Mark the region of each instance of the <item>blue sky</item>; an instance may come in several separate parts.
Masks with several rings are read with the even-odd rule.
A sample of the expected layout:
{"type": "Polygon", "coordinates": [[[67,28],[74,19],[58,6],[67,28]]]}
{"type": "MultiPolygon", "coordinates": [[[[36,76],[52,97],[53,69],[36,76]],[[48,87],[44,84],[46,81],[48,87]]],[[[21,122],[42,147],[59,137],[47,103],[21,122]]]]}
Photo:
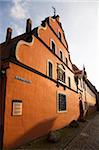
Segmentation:
{"type": "Polygon", "coordinates": [[[13,28],[13,37],[25,32],[26,20],[27,18],[31,18],[33,23],[33,28],[39,25],[40,25],[41,21],[45,18],[53,15],[53,11],[52,6],[56,7],[56,12],[60,17],[67,41],[69,46],[69,50],[71,55],[72,62],[76,64],[81,70],[83,66],[83,64],[85,65],[89,80],[95,85],[98,90],[99,90],[99,71],[98,67],[99,63],[99,15],[99,1],[85,0],[80,1],[82,0],[77,1],[73,0],[0,0],[0,43],[4,41],[6,36],[6,30],[9,25],[13,28]]]}

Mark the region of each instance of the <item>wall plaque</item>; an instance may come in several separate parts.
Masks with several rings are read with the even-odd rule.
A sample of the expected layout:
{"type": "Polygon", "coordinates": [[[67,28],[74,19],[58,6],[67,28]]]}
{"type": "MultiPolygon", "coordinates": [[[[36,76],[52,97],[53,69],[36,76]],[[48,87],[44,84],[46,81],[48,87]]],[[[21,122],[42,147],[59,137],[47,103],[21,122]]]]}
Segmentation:
{"type": "Polygon", "coordinates": [[[20,100],[13,100],[12,103],[12,115],[14,116],[18,116],[22,115],[22,101],[20,100]]]}
{"type": "Polygon", "coordinates": [[[32,81],[30,80],[28,80],[18,76],[15,76],[15,79],[19,80],[26,83],[32,83],[32,81]]]}

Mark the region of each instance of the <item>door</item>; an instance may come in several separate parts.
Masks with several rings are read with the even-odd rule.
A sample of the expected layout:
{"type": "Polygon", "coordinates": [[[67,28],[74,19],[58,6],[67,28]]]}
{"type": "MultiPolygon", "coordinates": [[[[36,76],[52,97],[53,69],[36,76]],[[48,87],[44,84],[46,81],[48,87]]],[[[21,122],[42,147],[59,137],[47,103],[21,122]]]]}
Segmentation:
{"type": "Polygon", "coordinates": [[[83,120],[84,114],[84,112],[82,100],[80,100],[79,103],[79,107],[80,111],[79,120],[83,120]]]}

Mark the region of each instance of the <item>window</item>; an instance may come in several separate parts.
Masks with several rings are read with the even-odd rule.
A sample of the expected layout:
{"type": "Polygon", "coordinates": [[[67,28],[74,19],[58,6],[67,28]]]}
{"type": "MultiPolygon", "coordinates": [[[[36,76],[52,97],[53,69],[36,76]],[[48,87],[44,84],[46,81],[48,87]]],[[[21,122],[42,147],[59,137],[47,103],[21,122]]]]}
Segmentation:
{"type": "Polygon", "coordinates": [[[62,39],[62,37],[60,32],[58,32],[58,36],[61,41],[62,39]]]}
{"type": "Polygon", "coordinates": [[[48,62],[48,76],[51,78],[53,78],[53,65],[49,60],[48,62]]]}
{"type": "Polygon", "coordinates": [[[69,76],[68,79],[68,85],[71,89],[71,81],[69,76]]]}
{"type": "Polygon", "coordinates": [[[58,70],[57,75],[57,79],[62,82],[65,83],[65,69],[62,65],[58,65],[58,67],[57,72],[58,70]]]}
{"type": "Polygon", "coordinates": [[[56,49],[55,43],[52,39],[51,42],[51,49],[54,54],[56,49]]]}
{"type": "Polygon", "coordinates": [[[66,95],[62,93],[58,93],[58,98],[57,101],[58,99],[57,105],[58,103],[58,111],[61,112],[66,112],[66,95]]]}
{"type": "Polygon", "coordinates": [[[63,60],[63,54],[61,50],[60,53],[60,59],[63,60]]]}
{"type": "Polygon", "coordinates": [[[66,57],[66,64],[68,67],[68,59],[66,57]]]}

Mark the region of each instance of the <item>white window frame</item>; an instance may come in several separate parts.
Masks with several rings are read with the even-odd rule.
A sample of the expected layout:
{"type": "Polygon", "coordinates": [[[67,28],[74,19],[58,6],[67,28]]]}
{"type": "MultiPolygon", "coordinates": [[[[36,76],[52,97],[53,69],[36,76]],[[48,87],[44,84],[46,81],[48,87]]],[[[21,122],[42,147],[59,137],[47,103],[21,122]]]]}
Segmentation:
{"type": "Polygon", "coordinates": [[[55,46],[55,54],[57,54],[57,47],[55,41],[52,39],[50,39],[50,48],[52,51],[52,42],[54,42],[55,46]]]}
{"type": "Polygon", "coordinates": [[[52,65],[52,79],[54,79],[54,66],[53,62],[49,59],[47,61],[47,75],[49,78],[49,61],[52,65]]]}
{"type": "Polygon", "coordinates": [[[56,98],[57,104],[56,102],[57,106],[56,109],[57,107],[57,113],[66,113],[67,111],[67,98],[66,93],[61,91],[57,91],[56,94],[56,98]],[[62,94],[66,96],[66,110],[60,111],[59,110],[59,94],[62,94]]]}

